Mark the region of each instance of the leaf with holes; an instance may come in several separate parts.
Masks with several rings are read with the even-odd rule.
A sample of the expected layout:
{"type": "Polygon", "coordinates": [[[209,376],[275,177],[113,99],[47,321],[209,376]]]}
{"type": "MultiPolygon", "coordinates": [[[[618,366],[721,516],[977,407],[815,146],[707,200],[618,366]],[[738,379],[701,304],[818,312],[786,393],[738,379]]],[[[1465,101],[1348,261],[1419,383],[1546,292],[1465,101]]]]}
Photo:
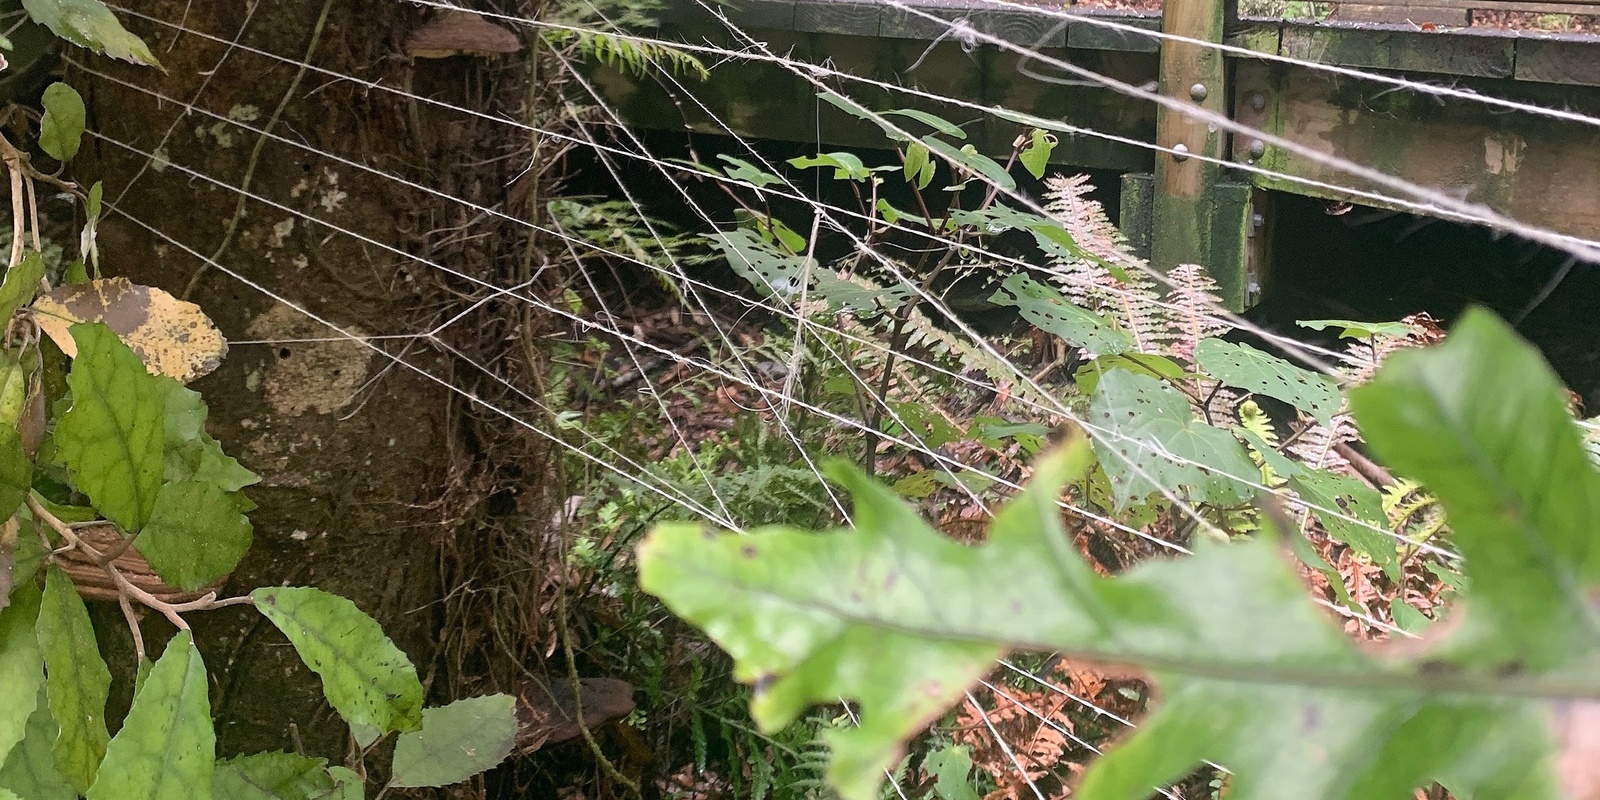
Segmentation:
{"type": "Polygon", "coordinates": [[[443,707],[424,709],[421,731],[403,733],[398,737],[394,754],[392,784],[398,787],[440,787],[460,782],[497,765],[512,752],[519,727],[513,698],[505,693],[459,700],[443,707]]]}
{"type": "Polygon", "coordinates": [[[62,162],[70,161],[78,152],[86,121],[86,110],[81,95],[67,84],[57,82],[46,88],[42,96],[41,103],[44,109],[39,140],[40,148],[53,158],[62,162]]]}
{"type": "Polygon", "coordinates": [[[0,786],[28,800],[76,800],[78,794],[55,767],[52,747],[58,736],[58,729],[51,715],[44,687],[40,686],[27,724],[25,736],[0,763],[0,786]]]}
{"type": "Polygon", "coordinates": [[[1094,427],[1095,451],[1111,483],[1117,508],[1124,509],[1155,492],[1188,497],[1192,501],[1232,506],[1251,498],[1261,473],[1249,458],[1242,444],[1229,433],[1198,420],[1187,397],[1159,379],[1114,368],[1102,376],[1090,404],[1088,423],[1094,427]]]}
{"type": "Polygon", "coordinates": [[[790,297],[797,295],[805,285],[815,265],[814,261],[805,257],[784,252],[762,240],[758,234],[744,228],[708,236],[713,246],[723,251],[730,267],[763,297],[779,296],[790,297]]]}
{"type": "Polygon", "coordinates": [[[143,41],[126,30],[101,0],[22,0],[23,7],[32,19],[73,44],[119,59],[147,66],[161,66],[143,41]]]}
{"type": "Polygon", "coordinates": [[[1388,569],[1397,565],[1397,540],[1386,533],[1388,525],[1379,492],[1360,480],[1323,471],[1303,468],[1287,476],[1290,486],[1301,499],[1312,506],[1312,513],[1331,537],[1350,546],[1379,566],[1388,569]]]}
{"type": "Polygon", "coordinates": [[[38,639],[45,661],[50,712],[60,728],[54,746],[54,764],[78,793],[86,792],[94,781],[110,738],[105,717],[111,675],[98,650],[94,631],[85,606],[68,576],[55,566],[48,570],[37,628],[38,639]]]}
{"type": "Polygon", "coordinates": [[[413,663],[386,637],[379,624],[348,599],[312,588],[272,587],[251,592],[256,608],[285,634],[307,666],[320,676],[328,703],[349,723],[369,726],[383,732],[419,730],[421,723],[422,689],[413,663]]]}
{"type": "Polygon", "coordinates": [[[324,759],[307,757],[285,752],[265,752],[216,761],[212,793],[213,800],[309,800],[326,797],[336,788],[324,759]]]}
{"type": "Polygon", "coordinates": [[[1227,385],[1277,399],[1308,413],[1325,425],[1330,424],[1332,416],[1339,411],[1342,401],[1337,384],[1327,377],[1296,366],[1282,359],[1244,344],[1235,344],[1214,337],[1201,340],[1195,351],[1196,364],[1201,370],[1227,385]]]}
{"type": "Polygon", "coordinates": [[[1001,289],[988,299],[993,303],[1017,307],[1025,320],[1039,328],[1060,337],[1069,343],[1099,355],[1118,354],[1133,348],[1133,338],[1105,318],[1074,305],[1056,290],[1023,274],[1012,274],[1003,281],[1001,289]]]}
{"type": "Polygon", "coordinates": [[[71,334],[79,347],[67,380],[72,392],[72,404],[58,422],[54,438],[60,457],[67,466],[75,484],[105,517],[130,532],[140,530],[151,514],[163,479],[163,419],[166,393],[158,379],[147,372],[143,363],[109,328],[101,324],[75,324],[71,334]]]}
{"type": "Polygon", "coordinates": [[[184,630],[170,640],[139,691],[118,734],[111,741],[95,782],[86,795],[87,800],[190,800],[207,797],[212,789],[215,757],[215,735],[210,714],[207,673],[189,632],[184,630]]]}
{"type": "Polygon", "coordinates": [[[200,589],[229,574],[248,551],[252,539],[250,522],[239,510],[233,499],[215,485],[195,481],[165,483],[160,489],[152,516],[133,545],[167,584],[186,590],[200,589]]]}

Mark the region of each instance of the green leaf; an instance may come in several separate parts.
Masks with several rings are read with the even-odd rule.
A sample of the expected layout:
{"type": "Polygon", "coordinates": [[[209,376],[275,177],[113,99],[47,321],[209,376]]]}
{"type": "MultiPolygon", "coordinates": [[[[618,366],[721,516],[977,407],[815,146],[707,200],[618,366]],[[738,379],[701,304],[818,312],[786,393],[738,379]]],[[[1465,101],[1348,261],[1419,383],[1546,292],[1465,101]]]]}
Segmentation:
{"type": "Polygon", "coordinates": [[[0,285],[0,322],[8,322],[19,309],[31,303],[41,287],[41,280],[45,277],[46,267],[42,255],[36,250],[26,250],[21,261],[6,272],[4,281],[0,285]]]}
{"type": "Polygon", "coordinates": [[[1028,142],[1019,153],[1018,159],[1035,179],[1042,179],[1052,153],[1058,141],[1054,135],[1037,128],[1030,129],[1028,142]]]}
{"type": "Polygon", "coordinates": [[[948,745],[928,754],[923,764],[924,770],[935,779],[935,790],[941,800],[980,800],[968,779],[973,766],[973,761],[966,747],[960,746],[948,745]]]}
{"type": "Polygon", "coordinates": [[[84,604],[68,576],[58,568],[52,566],[48,571],[37,629],[38,640],[44,656],[50,712],[60,728],[54,747],[54,765],[78,793],[86,792],[94,781],[110,737],[106,725],[105,710],[110,684],[110,673],[98,650],[94,631],[84,604]]]}
{"type": "Polygon", "coordinates": [[[784,183],[783,179],[756,166],[748,161],[725,154],[718,154],[718,158],[733,166],[723,168],[728,177],[746,182],[758,188],[762,188],[771,185],[784,183]]]}
{"type": "Polygon", "coordinates": [[[1379,566],[1389,568],[1397,563],[1397,539],[1383,532],[1389,527],[1379,492],[1367,484],[1352,477],[1303,468],[1285,477],[1298,496],[1313,506],[1312,513],[1331,537],[1347,544],[1379,566]]]}
{"type": "Polygon", "coordinates": [[[142,528],[152,512],[163,480],[163,418],[167,392],[159,377],[150,375],[138,357],[103,323],[72,325],[71,332],[79,349],[67,379],[72,393],[72,404],[57,424],[53,440],[76,485],[105,517],[131,533],[142,528]]]}
{"type": "Polygon", "coordinates": [[[142,40],[127,31],[101,0],[22,0],[22,5],[32,19],[73,44],[119,59],[147,66],[161,66],[142,40]]]}
{"type": "Polygon", "coordinates": [[[421,724],[422,689],[412,662],[384,634],[378,623],[357,608],[351,600],[312,588],[274,587],[252,591],[255,607],[286,635],[306,664],[322,678],[324,692],[331,706],[349,723],[368,725],[384,732],[420,730],[421,724]]]}
{"type": "Polygon", "coordinates": [[[979,153],[970,145],[959,148],[932,136],[921,138],[922,143],[932,151],[949,160],[952,164],[981,177],[990,184],[1006,191],[1014,191],[1016,187],[1015,181],[1002,165],[990,158],[979,153]]]}
{"type": "Polygon", "coordinates": [[[392,785],[399,787],[440,787],[460,782],[497,765],[512,752],[518,730],[514,698],[505,693],[459,700],[443,707],[424,709],[421,731],[400,734],[397,740],[393,762],[392,785]]]}
{"type": "Polygon", "coordinates": [[[133,702],[120,731],[110,743],[96,781],[86,794],[87,800],[208,800],[212,789],[215,754],[215,735],[211,721],[207,674],[199,652],[188,631],[182,631],[169,642],[133,702]]]}
{"type": "Polygon", "coordinates": [[[1402,322],[1368,322],[1348,320],[1328,319],[1330,320],[1297,320],[1296,325],[1318,331],[1331,327],[1341,328],[1340,338],[1394,337],[1405,337],[1411,334],[1411,328],[1402,322]]]}
{"type": "Polygon", "coordinates": [[[345,766],[330,766],[328,771],[336,786],[332,792],[319,796],[317,800],[364,800],[364,784],[360,775],[345,766]]]}
{"type": "Polygon", "coordinates": [[[803,156],[789,159],[787,163],[799,169],[807,169],[817,167],[834,168],[833,178],[840,180],[864,180],[872,175],[872,171],[867,168],[858,156],[847,152],[834,152],[812,156],[803,156]]]}
{"type": "Polygon", "coordinates": [[[762,240],[758,234],[743,228],[711,235],[708,238],[713,246],[723,251],[731,268],[764,297],[776,296],[791,297],[799,294],[815,264],[814,260],[784,252],[762,240]]]}
{"type": "Polygon", "coordinates": [[[966,139],[967,135],[962,128],[938,116],[915,109],[897,109],[882,112],[882,116],[898,116],[914,120],[934,129],[938,133],[958,139],[966,139]]]}
{"type": "Polygon", "coordinates": [[[1183,366],[1169,358],[1152,354],[1127,351],[1121,354],[1099,356],[1075,371],[1074,379],[1083,394],[1093,395],[1097,390],[1100,378],[1109,371],[1119,369],[1172,381],[1181,380],[1190,374],[1183,366]]]}
{"type": "MultiPolygon", "coordinates": [[[[906,146],[903,167],[903,171],[907,182],[913,185],[919,190],[926,189],[936,175],[937,166],[930,160],[930,153],[926,146],[919,142],[912,142],[906,146]]],[[[889,220],[892,224],[895,220],[889,220]]]]}
{"type": "Polygon", "coordinates": [[[56,82],[46,88],[42,96],[43,114],[38,145],[50,156],[61,162],[68,162],[77,154],[86,123],[86,110],[83,100],[76,90],[64,83],[56,82]]]}
{"type": "Polygon", "coordinates": [[[78,794],[56,768],[52,748],[58,737],[58,730],[50,712],[45,689],[42,685],[37,694],[33,712],[27,722],[26,737],[10,753],[0,766],[0,785],[27,800],[76,800],[78,794]]]}
{"type": "Polygon", "coordinates": [[[31,489],[32,481],[32,462],[24,451],[20,436],[15,428],[0,424],[0,520],[9,519],[20,507],[31,489]]]}
{"type": "Polygon", "coordinates": [[[133,544],[166,583],[187,590],[199,589],[230,573],[249,549],[251,542],[251,525],[228,495],[214,485],[191,481],[165,484],[161,488],[152,516],[133,544]]]}
{"type": "Polygon", "coordinates": [[[1254,495],[1251,484],[1259,483],[1260,475],[1240,442],[1229,433],[1198,420],[1187,398],[1162,380],[1114,368],[1103,375],[1091,400],[1088,421],[1099,429],[1094,432],[1095,450],[1112,486],[1117,507],[1122,509],[1158,490],[1172,494],[1185,494],[1192,500],[1224,505],[1239,504],[1254,495]]]}
{"type": "Polygon", "coordinates": [[[1600,581],[1600,551],[1593,528],[1600,515],[1600,480],[1585,454],[1580,436],[1567,411],[1560,381],[1536,351],[1489,311],[1471,309],[1441,346],[1392,355],[1369,383],[1352,391],[1351,404],[1368,443],[1389,467],[1420,481],[1443,505],[1473,590],[1468,597],[1463,637],[1477,657],[1514,662],[1518,670],[1545,668],[1581,654],[1600,653],[1600,622],[1590,588],[1600,581]]]}
{"type": "Polygon", "coordinates": [[[0,764],[24,737],[44,680],[44,662],[35,631],[41,597],[33,582],[24,582],[13,594],[11,603],[0,610],[0,764]]]}
{"type": "Polygon", "coordinates": [[[1244,344],[1236,344],[1215,338],[1207,338],[1200,341],[1195,351],[1196,365],[1203,371],[1225,384],[1283,401],[1309,414],[1327,425],[1343,403],[1337,384],[1328,377],[1296,366],[1282,359],[1244,344]]]}
{"type": "Polygon", "coordinates": [[[326,796],[334,790],[336,784],[328,772],[326,759],[312,758],[284,752],[265,752],[216,761],[212,795],[215,800],[309,800],[326,796]]]}
{"type": "Polygon", "coordinates": [[[5,351],[0,353],[0,426],[10,427],[15,430],[24,410],[27,399],[29,370],[22,362],[18,353],[5,351]]]}
{"type": "Polygon", "coordinates": [[[1034,326],[1060,337],[1071,344],[1101,355],[1117,354],[1134,348],[1132,337],[1105,318],[1073,304],[1052,287],[1034,280],[1026,275],[1018,273],[1009,276],[1003,281],[1001,289],[988,299],[993,303],[1017,307],[1025,319],[1034,326]]]}

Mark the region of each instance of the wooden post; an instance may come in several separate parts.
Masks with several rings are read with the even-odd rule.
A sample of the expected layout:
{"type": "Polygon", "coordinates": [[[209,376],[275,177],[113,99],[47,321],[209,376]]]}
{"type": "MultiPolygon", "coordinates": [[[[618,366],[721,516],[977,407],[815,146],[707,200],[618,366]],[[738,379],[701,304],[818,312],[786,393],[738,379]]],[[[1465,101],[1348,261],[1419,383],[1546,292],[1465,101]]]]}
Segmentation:
{"type": "MultiPolygon", "coordinates": [[[[1222,165],[1190,156],[1222,158],[1229,152],[1226,133],[1186,114],[1161,108],[1157,116],[1157,144],[1189,154],[1156,154],[1151,241],[1151,263],[1163,271],[1188,262],[1204,266],[1217,282],[1224,302],[1234,309],[1243,309],[1249,285],[1246,263],[1250,215],[1249,189],[1242,185],[1225,185],[1222,165]]],[[[1218,49],[1165,39],[1160,42],[1159,92],[1217,113],[1228,112],[1227,64],[1218,49]]],[[[1226,0],[1164,0],[1162,30],[1167,33],[1210,42],[1221,42],[1236,5],[1226,0]]]]}

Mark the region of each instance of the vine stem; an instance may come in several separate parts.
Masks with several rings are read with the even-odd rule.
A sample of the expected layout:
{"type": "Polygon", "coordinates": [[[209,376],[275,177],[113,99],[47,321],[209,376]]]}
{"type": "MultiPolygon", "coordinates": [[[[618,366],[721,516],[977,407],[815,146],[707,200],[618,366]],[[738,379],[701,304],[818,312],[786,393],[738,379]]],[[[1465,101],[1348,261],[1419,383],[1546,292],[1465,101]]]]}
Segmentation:
{"type": "Polygon", "coordinates": [[[110,560],[107,555],[78,537],[71,527],[51,512],[30,493],[25,502],[31,513],[59,534],[70,545],[54,552],[59,553],[75,549],[83,552],[102,567],[118,588],[119,600],[123,607],[138,648],[143,650],[136,618],[131,612],[130,601],[134,601],[161,614],[180,631],[191,631],[190,626],[181,614],[239,605],[253,605],[253,598],[242,596],[218,600],[215,591],[209,592],[197,599],[183,603],[168,603],[132,583],[110,560]]]}

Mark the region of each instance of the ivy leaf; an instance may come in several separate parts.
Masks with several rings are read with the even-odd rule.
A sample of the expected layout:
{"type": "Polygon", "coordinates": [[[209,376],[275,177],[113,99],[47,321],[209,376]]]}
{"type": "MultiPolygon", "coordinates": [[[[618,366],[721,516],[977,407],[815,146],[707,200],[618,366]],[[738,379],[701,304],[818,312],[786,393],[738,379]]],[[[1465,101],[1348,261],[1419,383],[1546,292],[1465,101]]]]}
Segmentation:
{"type": "Polygon", "coordinates": [[[85,127],[86,119],[85,105],[79,93],[67,84],[58,82],[46,87],[41,100],[44,109],[39,140],[40,148],[57,161],[68,162],[77,154],[85,127]]]}
{"type": "Polygon", "coordinates": [[[251,542],[251,524],[228,495],[212,484],[189,481],[162,485],[150,519],[133,544],[167,584],[186,590],[195,590],[208,585],[231,572],[249,549],[251,542]]]}
{"type": "Polygon", "coordinates": [[[32,463],[25,452],[21,438],[16,429],[0,424],[0,520],[9,519],[20,508],[32,485],[32,463]]]}
{"type": "Polygon", "coordinates": [[[68,576],[57,567],[48,569],[36,634],[45,660],[50,713],[60,728],[54,747],[54,764],[78,794],[85,793],[94,782],[110,737],[106,726],[105,709],[109,693],[110,673],[98,650],[94,631],[84,604],[68,576]]]}
{"type": "Polygon", "coordinates": [[[73,44],[119,59],[142,65],[160,68],[160,64],[143,41],[126,30],[101,0],[22,0],[22,5],[32,19],[73,44]]]}
{"type": "Polygon", "coordinates": [[[42,256],[37,250],[26,250],[21,261],[6,272],[4,281],[0,285],[0,323],[8,322],[18,310],[32,302],[41,286],[41,281],[46,273],[46,266],[42,256]]]}
{"type": "Polygon", "coordinates": [[[216,761],[212,794],[214,800],[309,800],[322,797],[333,791],[336,785],[328,773],[326,759],[312,758],[284,752],[265,752],[216,761]]]}
{"type": "Polygon", "coordinates": [[[1195,351],[1196,364],[1202,370],[1225,384],[1283,401],[1309,414],[1327,425],[1343,403],[1337,384],[1327,377],[1296,366],[1282,359],[1244,344],[1236,344],[1215,338],[1206,338],[1199,343],[1195,351]]]}
{"type": "Polygon", "coordinates": [[[459,700],[443,707],[426,709],[422,713],[421,731],[403,733],[398,737],[393,760],[392,785],[399,787],[440,787],[460,782],[497,765],[512,752],[518,730],[514,698],[505,693],[459,700]]]}
{"type": "Polygon", "coordinates": [[[370,726],[384,732],[420,730],[421,724],[422,688],[412,662],[386,637],[379,624],[348,599],[312,588],[270,587],[251,592],[256,608],[286,635],[306,664],[322,678],[324,692],[331,706],[349,723],[370,726]]]}
{"type": "Polygon", "coordinates": [[[1018,155],[1018,159],[1035,179],[1042,179],[1054,149],[1058,142],[1057,137],[1041,129],[1034,128],[1029,131],[1028,141],[1018,155]]]}
{"type": "Polygon", "coordinates": [[[1025,275],[1019,273],[1008,276],[1003,282],[1002,287],[989,300],[994,303],[1017,307],[1024,318],[1034,326],[1060,337],[1069,343],[1099,355],[1118,354],[1134,348],[1133,339],[1127,332],[1116,327],[1105,318],[1073,304],[1056,290],[1025,275]]]}
{"type": "Polygon", "coordinates": [[[44,662],[35,631],[41,597],[33,582],[24,583],[13,595],[11,603],[0,610],[0,763],[4,763],[8,754],[23,740],[44,680],[44,662]]]}
{"type": "Polygon", "coordinates": [[[1224,505],[1238,504],[1253,496],[1252,483],[1259,483],[1260,472],[1250,460],[1241,443],[1228,432],[1198,421],[1186,396],[1156,378],[1113,368],[1102,376],[1090,404],[1089,421],[1100,429],[1095,432],[1095,450],[1111,483],[1117,508],[1123,509],[1156,491],[1187,494],[1192,500],[1224,505]]]}
{"type": "Polygon", "coordinates": [[[1469,630],[1462,633],[1480,657],[1502,659],[1522,669],[1541,669],[1579,654],[1600,652],[1600,623],[1589,588],[1600,582],[1600,552],[1593,526],[1600,517],[1600,480],[1584,451],[1580,435],[1567,412],[1560,381],[1536,351],[1489,311],[1471,309],[1441,346],[1393,355],[1369,383],[1351,392],[1351,403],[1369,445],[1394,469],[1420,481],[1444,505],[1458,550],[1464,557],[1472,587],[1463,619],[1469,630]]]}
{"type": "Polygon", "coordinates": [[[76,485],[105,517],[129,532],[141,530],[153,510],[162,481],[165,390],[159,380],[148,373],[139,358],[104,324],[73,325],[71,332],[79,347],[68,377],[73,403],[57,424],[53,440],[76,485]]]}
{"type": "Polygon", "coordinates": [[[96,781],[86,794],[87,800],[207,800],[212,789],[215,757],[215,735],[211,719],[206,669],[188,631],[182,631],[169,642],[139,691],[118,734],[111,740],[96,781]]]}

